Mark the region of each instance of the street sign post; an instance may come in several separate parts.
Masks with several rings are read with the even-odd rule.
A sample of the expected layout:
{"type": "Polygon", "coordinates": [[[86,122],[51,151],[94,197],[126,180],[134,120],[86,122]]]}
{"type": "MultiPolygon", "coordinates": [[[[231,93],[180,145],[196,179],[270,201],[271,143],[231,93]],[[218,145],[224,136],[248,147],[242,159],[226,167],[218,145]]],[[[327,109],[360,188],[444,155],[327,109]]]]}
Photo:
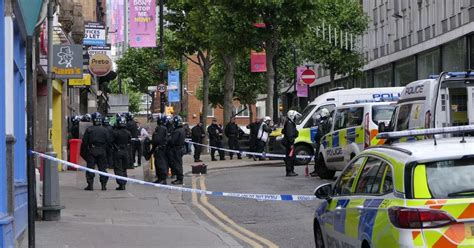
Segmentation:
{"type": "Polygon", "coordinates": [[[164,93],[166,90],[166,85],[164,84],[159,84],[157,88],[157,89],[160,93],[164,93]]]}
{"type": "Polygon", "coordinates": [[[301,79],[304,83],[309,85],[316,81],[316,74],[313,70],[309,69],[304,70],[301,76],[301,79]]]}

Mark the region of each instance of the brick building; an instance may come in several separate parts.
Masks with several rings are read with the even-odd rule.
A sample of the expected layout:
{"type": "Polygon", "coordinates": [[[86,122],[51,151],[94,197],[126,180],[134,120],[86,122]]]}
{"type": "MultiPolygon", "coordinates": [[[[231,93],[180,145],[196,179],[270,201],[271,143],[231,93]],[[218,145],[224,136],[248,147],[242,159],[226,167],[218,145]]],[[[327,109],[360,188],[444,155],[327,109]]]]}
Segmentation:
{"type": "MultiPolygon", "coordinates": [[[[187,98],[187,120],[191,127],[195,125],[199,122],[199,118],[201,113],[202,106],[202,102],[196,98],[196,92],[201,84],[202,78],[202,72],[199,66],[188,60],[188,69],[186,77],[184,83],[186,86],[186,90],[182,96],[187,98]]],[[[223,109],[219,107],[213,108],[209,107],[207,122],[208,126],[212,122],[212,118],[217,118],[218,122],[224,124],[228,122],[228,120],[224,121],[223,118],[223,109]]],[[[245,110],[240,114],[236,117],[236,123],[240,126],[245,126],[250,123],[250,114],[249,110],[245,110]]],[[[239,101],[234,101],[235,113],[237,113],[245,107],[242,105],[240,105],[239,101]]],[[[257,118],[256,113],[257,115],[256,106],[251,104],[254,120],[257,118]]]]}

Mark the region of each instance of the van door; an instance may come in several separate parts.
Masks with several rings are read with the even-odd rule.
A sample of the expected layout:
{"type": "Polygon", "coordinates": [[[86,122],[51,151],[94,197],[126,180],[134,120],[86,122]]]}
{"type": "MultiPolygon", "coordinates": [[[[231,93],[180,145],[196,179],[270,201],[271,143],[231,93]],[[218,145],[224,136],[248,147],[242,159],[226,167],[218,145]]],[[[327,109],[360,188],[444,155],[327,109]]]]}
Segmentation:
{"type": "Polygon", "coordinates": [[[330,133],[325,136],[323,145],[325,150],[324,152],[326,161],[325,161],[328,168],[333,169],[340,168],[344,163],[344,154],[341,145],[341,138],[340,136],[341,130],[344,130],[348,122],[348,109],[339,109],[334,113],[333,120],[333,127],[330,133]]]}
{"type": "Polygon", "coordinates": [[[344,163],[340,169],[342,170],[345,165],[356,155],[361,151],[359,145],[363,147],[363,130],[364,106],[360,106],[358,107],[353,107],[348,109],[348,121],[344,129],[340,130],[341,141],[340,141],[344,156],[344,163]]]}

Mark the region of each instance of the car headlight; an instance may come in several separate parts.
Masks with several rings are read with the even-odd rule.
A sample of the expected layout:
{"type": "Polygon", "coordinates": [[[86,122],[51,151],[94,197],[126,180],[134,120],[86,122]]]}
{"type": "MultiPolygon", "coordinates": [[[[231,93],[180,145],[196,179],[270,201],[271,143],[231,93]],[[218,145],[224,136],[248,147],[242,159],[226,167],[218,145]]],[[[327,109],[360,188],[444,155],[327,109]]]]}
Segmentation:
{"type": "Polygon", "coordinates": [[[280,135],[276,137],[277,142],[278,141],[281,141],[283,139],[284,135],[280,135]]]}

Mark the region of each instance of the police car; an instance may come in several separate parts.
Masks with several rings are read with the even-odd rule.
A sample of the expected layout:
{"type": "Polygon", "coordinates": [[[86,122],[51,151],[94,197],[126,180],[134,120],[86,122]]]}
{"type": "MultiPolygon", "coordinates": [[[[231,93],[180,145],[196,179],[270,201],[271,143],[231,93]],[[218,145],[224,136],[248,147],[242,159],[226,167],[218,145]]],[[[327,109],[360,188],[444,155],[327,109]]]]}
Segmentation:
{"type": "MultiPolygon", "coordinates": [[[[394,144],[390,146],[374,146],[360,153],[345,168],[334,184],[323,184],[316,188],[315,193],[316,197],[325,200],[316,208],[314,222],[314,232],[316,247],[467,247],[474,247],[474,137],[451,137],[440,139],[430,139],[394,144]]],[[[449,134],[456,133],[461,136],[474,130],[474,125],[466,126],[382,133],[378,138],[395,139],[410,136],[449,134]]]]}
{"type": "MultiPolygon", "coordinates": [[[[379,123],[383,123],[388,124],[395,108],[395,102],[375,102],[374,101],[357,101],[354,103],[341,106],[336,108],[332,117],[333,121],[331,129],[325,136],[321,138],[318,158],[316,162],[316,171],[321,178],[326,179],[332,179],[337,171],[341,171],[353,157],[369,146],[383,144],[384,140],[377,139],[378,129],[379,123]]],[[[395,99],[384,99],[389,101],[395,99]]]]}

